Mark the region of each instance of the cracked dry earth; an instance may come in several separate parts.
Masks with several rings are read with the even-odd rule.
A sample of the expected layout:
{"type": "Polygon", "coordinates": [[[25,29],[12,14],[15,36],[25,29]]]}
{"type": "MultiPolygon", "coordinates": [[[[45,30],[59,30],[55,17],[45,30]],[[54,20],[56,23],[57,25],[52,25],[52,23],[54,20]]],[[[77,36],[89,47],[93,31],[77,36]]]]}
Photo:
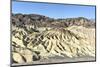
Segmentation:
{"type": "MultiPolygon", "coordinates": [[[[57,60],[60,58],[64,58],[64,62],[68,61],[68,60],[70,61],[69,57],[70,58],[77,58],[76,60],[79,58],[77,57],[82,57],[87,58],[84,56],[91,57],[95,57],[95,28],[88,28],[81,26],[72,26],[65,28],[51,28],[47,29],[42,32],[31,31],[33,32],[31,33],[27,32],[24,28],[20,28],[12,26],[13,27],[12,30],[12,61],[15,65],[15,63],[21,64],[26,63],[38,64],[42,62],[36,62],[39,61],[48,60],[48,62],[48,64],[50,59],[50,62],[52,57],[53,59],[51,60],[58,62],[62,60],[60,59],[61,60],[57,60]],[[56,58],[58,57],[58,59],[54,59],[56,58]]],[[[46,64],[47,62],[47,61],[45,62],[46,64]]]]}

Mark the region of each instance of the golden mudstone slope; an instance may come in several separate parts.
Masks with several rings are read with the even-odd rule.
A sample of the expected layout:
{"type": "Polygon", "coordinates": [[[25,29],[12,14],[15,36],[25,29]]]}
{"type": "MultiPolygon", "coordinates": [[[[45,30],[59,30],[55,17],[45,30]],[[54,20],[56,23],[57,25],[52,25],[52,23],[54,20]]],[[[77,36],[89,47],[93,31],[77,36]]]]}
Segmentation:
{"type": "Polygon", "coordinates": [[[80,27],[76,26],[71,26],[73,27],[70,27],[66,29],[61,28],[59,29],[55,28],[57,29],[52,29],[44,32],[42,33],[37,37],[30,42],[27,47],[33,50],[38,51],[39,51],[41,56],[44,57],[49,57],[57,55],[62,56],[72,57],[87,56],[95,56],[95,30],[91,28],[90,29],[88,28],[83,27],[79,26],[80,27]]]}
{"type": "Polygon", "coordinates": [[[29,63],[35,60],[39,60],[40,58],[39,53],[32,50],[28,48],[27,49],[27,45],[30,41],[32,37],[33,39],[36,33],[34,31],[32,34],[28,34],[27,31],[26,32],[23,28],[13,27],[12,34],[12,62],[15,63],[25,63],[25,62],[29,63]],[[31,37],[28,39],[26,38],[31,37]]]}
{"type": "Polygon", "coordinates": [[[14,64],[15,62],[20,63],[25,63],[25,62],[29,63],[34,61],[39,60],[43,58],[47,58],[56,56],[67,57],[73,58],[76,57],[87,56],[91,56],[95,57],[95,29],[93,28],[87,28],[80,26],[70,26],[72,27],[64,28],[54,28],[47,30],[44,31],[40,33],[34,32],[34,31],[31,33],[30,34],[22,28],[13,28],[12,41],[12,57],[14,64]]]}

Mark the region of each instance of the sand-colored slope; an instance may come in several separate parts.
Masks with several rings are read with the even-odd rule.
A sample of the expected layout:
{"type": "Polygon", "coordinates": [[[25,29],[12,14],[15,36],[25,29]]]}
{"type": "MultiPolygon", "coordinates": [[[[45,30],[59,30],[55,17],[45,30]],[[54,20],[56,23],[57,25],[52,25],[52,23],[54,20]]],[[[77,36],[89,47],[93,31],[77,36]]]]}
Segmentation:
{"type": "Polygon", "coordinates": [[[38,33],[33,31],[33,33],[30,33],[30,34],[22,28],[13,28],[12,43],[12,53],[13,57],[12,57],[15,62],[20,63],[25,63],[25,62],[29,63],[38,60],[45,58],[54,57],[58,56],[63,57],[71,58],[78,57],[87,56],[91,56],[95,57],[95,29],[93,28],[87,28],[80,26],[70,26],[72,27],[64,28],[53,28],[48,30],[42,31],[44,32],[38,33]],[[17,57],[18,59],[15,58],[17,57]]]}
{"type": "Polygon", "coordinates": [[[75,26],[77,27],[74,26],[66,29],[60,28],[62,29],[52,29],[44,32],[40,35],[34,39],[28,44],[28,48],[31,48],[32,49],[40,52],[40,55],[44,57],[44,56],[46,57],[58,55],[61,56],[73,57],[86,56],[95,56],[95,38],[94,34],[95,36],[95,31],[94,29],[90,29],[82,27],[78,26],[80,27],[75,26]],[[85,32],[87,33],[84,33],[85,32]]]}

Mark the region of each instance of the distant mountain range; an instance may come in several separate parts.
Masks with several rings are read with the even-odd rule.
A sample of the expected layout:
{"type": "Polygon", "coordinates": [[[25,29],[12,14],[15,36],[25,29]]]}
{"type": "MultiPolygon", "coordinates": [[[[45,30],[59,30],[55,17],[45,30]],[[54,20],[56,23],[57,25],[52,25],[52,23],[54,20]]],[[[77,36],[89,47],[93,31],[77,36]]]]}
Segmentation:
{"type": "Polygon", "coordinates": [[[93,20],[88,19],[83,17],[71,18],[66,18],[56,19],[41,15],[35,14],[12,14],[12,24],[18,26],[18,27],[22,27],[26,25],[33,25],[35,28],[40,27],[67,27],[75,25],[76,26],[92,27],[95,27],[95,21],[93,20]]]}

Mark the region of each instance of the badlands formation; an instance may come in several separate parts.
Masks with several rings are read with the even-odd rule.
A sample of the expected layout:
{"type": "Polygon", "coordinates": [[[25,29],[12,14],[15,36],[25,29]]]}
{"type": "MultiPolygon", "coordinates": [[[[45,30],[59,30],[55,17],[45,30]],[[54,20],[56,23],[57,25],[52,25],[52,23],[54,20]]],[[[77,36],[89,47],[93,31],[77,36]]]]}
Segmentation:
{"type": "Polygon", "coordinates": [[[76,18],[59,19],[55,19],[40,15],[34,14],[27,15],[21,14],[12,14],[12,32],[11,30],[12,36],[12,45],[11,43],[12,49],[12,63],[21,63],[19,64],[26,63],[33,63],[37,61],[47,59],[47,60],[54,57],[64,57],[67,61],[67,58],[75,58],[88,56],[89,57],[94,57],[95,59],[95,22],[82,17],[76,18]]]}

